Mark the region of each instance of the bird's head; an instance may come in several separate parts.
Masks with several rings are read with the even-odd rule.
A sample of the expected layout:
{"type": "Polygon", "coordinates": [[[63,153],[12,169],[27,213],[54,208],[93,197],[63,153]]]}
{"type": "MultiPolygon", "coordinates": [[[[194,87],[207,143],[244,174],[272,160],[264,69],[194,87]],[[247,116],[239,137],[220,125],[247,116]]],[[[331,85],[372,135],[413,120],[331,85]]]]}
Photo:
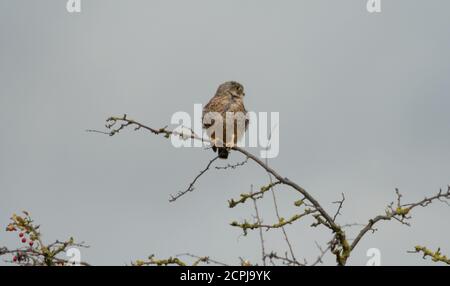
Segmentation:
{"type": "Polygon", "coordinates": [[[219,86],[218,91],[218,93],[223,94],[229,94],[234,98],[238,98],[243,99],[244,95],[245,97],[244,87],[239,83],[235,81],[227,81],[219,86]]]}

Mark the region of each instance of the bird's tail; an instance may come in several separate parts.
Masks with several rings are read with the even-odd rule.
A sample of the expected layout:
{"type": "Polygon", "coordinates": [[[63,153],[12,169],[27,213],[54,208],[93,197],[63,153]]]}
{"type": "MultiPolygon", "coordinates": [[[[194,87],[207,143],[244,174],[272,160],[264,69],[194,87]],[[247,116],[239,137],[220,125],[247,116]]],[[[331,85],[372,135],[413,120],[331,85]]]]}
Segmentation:
{"type": "Polygon", "coordinates": [[[222,159],[227,159],[229,154],[229,150],[228,152],[227,148],[223,147],[219,147],[218,150],[218,157],[222,159]]]}

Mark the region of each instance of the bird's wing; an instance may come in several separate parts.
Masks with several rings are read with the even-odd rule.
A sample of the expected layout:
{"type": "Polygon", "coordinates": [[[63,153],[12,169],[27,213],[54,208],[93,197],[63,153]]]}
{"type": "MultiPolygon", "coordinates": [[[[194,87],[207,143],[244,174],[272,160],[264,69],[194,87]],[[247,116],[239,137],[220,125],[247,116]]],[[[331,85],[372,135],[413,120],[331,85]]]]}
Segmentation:
{"type": "MultiPolygon", "coordinates": [[[[217,96],[217,95],[212,98],[211,99],[204,108],[202,118],[209,112],[216,112],[222,114],[226,112],[229,107],[229,105],[226,96],[217,96]]],[[[211,122],[205,124],[203,121],[203,127],[206,128],[210,127],[214,124],[214,120],[211,120],[211,122]]]]}

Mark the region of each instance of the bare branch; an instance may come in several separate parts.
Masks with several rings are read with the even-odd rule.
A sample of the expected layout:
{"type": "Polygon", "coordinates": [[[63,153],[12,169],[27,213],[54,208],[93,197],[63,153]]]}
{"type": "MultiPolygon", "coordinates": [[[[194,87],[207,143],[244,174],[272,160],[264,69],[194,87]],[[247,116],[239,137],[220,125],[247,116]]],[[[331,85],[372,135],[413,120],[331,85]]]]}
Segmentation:
{"type": "MultiPolygon", "coordinates": [[[[212,142],[192,133],[188,135],[176,131],[168,130],[167,126],[159,129],[153,128],[128,118],[126,115],[120,117],[111,117],[107,119],[106,128],[110,130],[109,135],[113,136],[129,126],[135,126],[135,130],[144,129],[156,135],[162,134],[168,138],[173,135],[179,136],[183,138],[189,138],[206,142],[212,142]],[[120,124],[117,128],[117,124],[120,124]]],[[[248,158],[252,160],[259,165],[283,184],[288,185],[299,192],[309,201],[314,205],[321,214],[330,224],[336,231],[340,231],[340,227],[334,223],[332,217],[327,213],[316,199],[309,194],[306,190],[287,178],[283,177],[257,157],[242,148],[238,146],[235,146],[230,149],[240,152],[248,158]]]]}
{"type": "MultiPolygon", "coordinates": [[[[262,261],[264,266],[266,266],[266,256],[264,238],[262,228],[260,228],[259,231],[260,241],[262,256],[262,261]]],[[[262,222],[259,212],[257,204],[257,199],[253,197],[252,198],[252,199],[255,211],[256,219],[256,223],[261,224],[262,222]]],[[[250,194],[251,196],[253,193],[253,185],[251,185],[251,189],[250,194]]]]}
{"type": "Polygon", "coordinates": [[[228,266],[228,264],[212,259],[208,256],[200,256],[189,253],[181,253],[183,254],[178,254],[177,257],[186,256],[191,257],[196,259],[192,264],[192,266],[196,266],[202,263],[210,264],[210,263],[223,266],[228,266]]]}
{"type": "MultiPolygon", "coordinates": [[[[298,192],[313,205],[315,210],[320,213],[321,218],[330,229],[334,232],[339,244],[333,253],[335,254],[338,264],[344,265],[350,254],[350,250],[345,233],[340,226],[335,223],[332,217],[328,214],[314,197],[304,189],[294,182],[282,176],[266,164],[259,158],[238,146],[235,146],[230,149],[239,152],[246,156],[247,158],[252,160],[260,166],[267,172],[275,177],[281,184],[288,185],[298,192]]],[[[111,117],[107,119],[106,128],[110,130],[109,135],[112,136],[118,133],[129,126],[134,126],[135,130],[144,129],[156,135],[162,134],[167,138],[174,135],[179,136],[185,139],[189,138],[211,143],[209,140],[205,140],[201,137],[193,133],[188,135],[178,132],[169,130],[165,127],[158,129],[152,128],[129,118],[125,115],[122,117],[111,117]]],[[[181,192],[171,198],[172,202],[192,189],[188,188],[186,192],[181,192]]]]}
{"type": "Polygon", "coordinates": [[[387,220],[395,219],[401,223],[409,226],[409,222],[405,221],[411,218],[408,214],[409,214],[411,210],[419,206],[421,207],[425,207],[435,201],[447,202],[450,198],[450,185],[445,193],[441,190],[437,194],[433,196],[428,198],[426,197],[422,200],[415,203],[403,204],[401,202],[401,198],[402,196],[396,188],[397,201],[397,205],[398,206],[394,207],[392,202],[388,207],[384,215],[379,215],[369,220],[368,224],[363,227],[351,245],[351,250],[353,250],[363,237],[368,231],[373,230],[373,226],[380,221],[387,220]]]}
{"type": "MultiPolygon", "coordinates": [[[[373,227],[376,223],[382,220],[389,220],[394,219],[403,224],[409,225],[408,221],[410,218],[408,215],[411,210],[418,206],[425,207],[433,201],[438,200],[447,204],[450,196],[450,186],[447,194],[440,191],[438,195],[424,199],[416,203],[401,205],[401,194],[397,190],[397,205],[395,208],[393,203],[387,207],[386,215],[379,215],[372,219],[361,229],[359,233],[350,245],[343,228],[350,225],[341,226],[335,222],[342,209],[345,198],[342,193],[342,200],[335,202],[339,205],[336,212],[332,217],[312,195],[296,183],[287,178],[282,176],[261,159],[242,148],[237,145],[229,149],[235,151],[247,156],[245,162],[249,160],[253,161],[267,172],[271,181],[270,188],[274,194],[273,186],[276,184],[282,184],[290,187],[299,193],[302,197],[301,203],[309,208],[310,213],[314,213],[314,217],[316,221],[312,226],[323,225],[332,231],[333,235],[329,248],[336,257],[337,265],[345,265],[350,254],[365,234],[370,231],[376,231],[373,227]],[[272,176],[277,181],[272,183],[272,176]]],[[[106,128],[110,130],[109,132],[98,132],[108,134],[112,136],[118,133],[129,126],[134,126],[134,130],[144,129],[156,135],[160,134],[167,138],[171,136],[179,136],[184,139],[189,139],[200,140],[203,142],[211,143],[211,141],[205,139],[192,132],[185,134],[181,132],[169,130],[165,127],[158,129],[152,128],[133,120],[129,119],[125,115],[122,117],[110,117],[107,121],[106,128]]],[[[254,224],[246,222],[242,224],[233,221],[232,225],[243,228],[245,233],[247,229],[262,228],[282,228],[289,247],[290,243],[284,230],[285,225],[299,219],[298,217],[303,215],[296,215],[292,218],[286,221],[280,217],[277,211],[279,221],[277,224],[269,225],[263,225],[260,221],[254,224]]],[[[239,200],[233,200],[229,201],[230,207],[243,203],[249,198],[253,200],[261,197],[267,190],[249,194],[243,194],[239,200]]],[[[171,197],[171,202],[184,194],[193,190],[193,186],[197,179],[207,171],[212,163],[216,159],[212,159],[207,166],[194,180],[190,185],[187,190],[171,197]]],[[[224,167],[215,167],[219,169],[235,168],[246,163],[239,163],[235,165],[228,165],[224,167]]],[[[295,260],[291,246],[292,258],[295,260]]],[[[274,202],[276,207],[276,199],[274,195],[274,202]]]]}
{"type": "Polygon", "coordinates": [[[338,208],[333,218],[333,221],[335,221],[337,217],[337,216],[341,214],[340,212],[343,206],[343,204],[345,200],[345,197],[343,192],[342,195],[342,199],[338,201],[333,202],[333,203],[338,204],[338,208]]]}
{"type": "Polygon", "coordinates": [[[208,171],[213,162],[217,160],[219,157],[217,156],[210,160],[206,167],[196,176],[185,191],[181,191],[174,195],[171,195],[169,199],[170,202],[174,202],[175,201],[182,196],[189,192],[191,192],[194,190],[194,186],[196,182],[204,173],[208,171]]]}
{"type": "Polygon", "coordinates": [[[296,260],[292,259],[290,259],[287,255],[287,253],[285,253],[285,256],[280,256],[276,253],[274,252],[270,252],[272,253],[266,254],[266,259],[268,259],[270,260],[272,265],[276,265],[273,260],[278,260],[282,262],[284,264],[282,265],[293,266],[305,266],[305,263],[301,263],[296,260]]]}
{"type": "Polygon", "coordinates": [[[239,167],[243,166],[247,163],[249,158],[247,157],[244,161],[236,163],[237,164],[228,164],[225,166],[216,166],[215,168],[219,170],[219,169],[223,170],[230,169],[235,169],[239,167]]]}
{"type": "Polygon", "coordinates": [[[320,263],[323,263],[323,260],[322,260],[324,256],[331,248],[331,242],[329,242],[327,248],[323,249],[316,241],[315,243],[320,252],[319,256],[317,258],[311,265],[311,266],[315,266],[320,263]]]}
{"type": "MultiPolygon", "coordinates": [[[[284,226],[281,227],[281,228],[284,238],[285,241],[288,247],[293,261],[297,261],[294,252],[292,245],[287,234],[287,232],[284,226]]],[[[272,198],[274,206],[275,213],[278,220],[280,221],[282,217],[281,216],[278,207],[278,205],[275,192],[275,185],[273,185],[270,188],[272,194],[272,198]]],[[[273,184],[273,180],[272,175],[268,172],[266,171],[267,174],[271,185],[272,184],[273,184]]],[[[269,167],[269,163],[268,158],[265,158],[265,164],[269,167]]],[[[272,133],[270,133],[269,136],[269,141],[271,141],[272,133]]]]}

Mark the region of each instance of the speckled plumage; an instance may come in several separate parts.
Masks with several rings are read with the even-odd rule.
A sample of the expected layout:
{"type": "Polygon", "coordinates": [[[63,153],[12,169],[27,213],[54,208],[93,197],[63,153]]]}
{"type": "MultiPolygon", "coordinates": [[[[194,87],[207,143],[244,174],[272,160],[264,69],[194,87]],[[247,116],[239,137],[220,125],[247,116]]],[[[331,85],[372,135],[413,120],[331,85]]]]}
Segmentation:
{"type": "Polygon", "coordinates": [[[246,131],[248,126],[247,112],[245,108],[243,100],[245,95],[243,86],[239,83],[234,81],[228,81],[219,86],[214,97],[205,106],[203,110],[203,126],[207,131],[207,133],[213,143],[212,151],[218,150],[218,154],[220,158],[227,159],[229,151],[226,148],[233,147],[246,131]],[[214,125],[216,121],[214,115],[220,115],[222,118],[222,130],[216,134],[216,129],[214,125]],[[233,130],[232,134],[227,134],[227,130],[233,130]],[[210,113],[209,117],[206,115],[210,113]]]}

